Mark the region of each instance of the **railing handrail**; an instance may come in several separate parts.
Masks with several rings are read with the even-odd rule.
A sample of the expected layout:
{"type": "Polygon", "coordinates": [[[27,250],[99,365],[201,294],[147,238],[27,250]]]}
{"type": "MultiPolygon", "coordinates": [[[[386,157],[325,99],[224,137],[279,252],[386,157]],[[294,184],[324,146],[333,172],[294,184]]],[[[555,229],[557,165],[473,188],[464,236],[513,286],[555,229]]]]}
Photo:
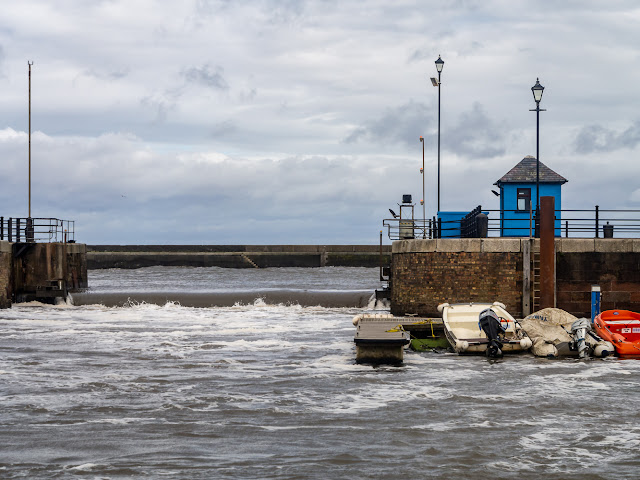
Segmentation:
{"type": "MultiPolygon", "coordinates": [[[[579,238],[590,238],[611,237],[614,231],[624,234],[624,238],[640,238],[640,209],[603,209],[596,205],[594,209],[555,209],[555,230],[557,236],[573,236],[579,238]],[[583,235],[589,232],[593,235],[583,235]],[[584,212],[588,215],[579,215],[584,212]]],[[[459,233],[451,238],[461,238],[470,231],[465,227],[462,233],[464,218],[470,219],[477,208],[462,218],[451,220],[433,217],[429,219],[414,218],[407,224],[406,218],[402,230],[402,236],[398,227],[399,218],[383,219],[383,226],[387,227],[389,239],[414,238],[440,238],[450,236],[452,231],[459,233]]],[[[530,212],[519,210],[502,210],[482,208],[482,212],[488,214],[488,235],[494,237],[498,236],[513,237],[528,237],[533,234],[536,220],[535,214],[530,216],[530,212]],[[522,214],[519,218],[512,218],[513,213],[522,214]],[[491,218],[491,214],[498,213],[498,217],[491,218]]]]}
{"type": "Polygon", "coordinates": [[[0,240],[5,240],[18,243],[23,242],[27,243],[36,242],[49,243],[54,242],[75,243],[75,221],[61,219],[50,217],[6,217],[0,216],[0,240]]]}

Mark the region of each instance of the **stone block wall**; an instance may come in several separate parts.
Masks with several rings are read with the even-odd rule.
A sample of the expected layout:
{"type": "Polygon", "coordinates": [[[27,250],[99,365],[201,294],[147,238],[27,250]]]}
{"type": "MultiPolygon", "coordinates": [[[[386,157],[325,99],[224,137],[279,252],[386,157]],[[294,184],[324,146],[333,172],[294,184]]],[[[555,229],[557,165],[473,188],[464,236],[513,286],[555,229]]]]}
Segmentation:
{"type": "MultiPolygon", "coordinates": [[[[391,312],[400,316],[416,313],[421,316],[439,317],[437,305],[444,302],[452,303],[501,301],[514,316],[519,317],[523,315],[523,285],[528,281],[532,292],[534,277],[525,278],[524,265],[528,259],[531,273],[539,250],[539,240],[498,238],[494,239],[464,239],[408,240],[394,242],[392,249],[391,312]],[[531,242],[531,255],[526,258],[524,242],[531,242]]],[[[556,271],[556,306],[579,317],[591,317],[591,285],[601,286],[601,309],[625,309],[640,312],[640,239],[555,239],[556,271]]]]}
{"type": "Polygon", "coordinates": [[[440,239],[436,240],[413,240],[394,243],[392,267],[392,281],[391,314],[402,316],[415,313],[419,316],[438,317],[437,306],[441,303],[492,302],[501,301],[513,315],[519,316],[522,312],[522,287],[523,283],[522,262],[519,240],[507,239],[440,239]]]}
{"type": "Polygon", "coordinates": [[[597,252],[567,253],[557,252],[556,292],[558,305],[575,315],[589,317],[591,309],[591,285],[599,285],[601,289],[601,310],[624,309],[640,312],[640,252],[597,252]]]}

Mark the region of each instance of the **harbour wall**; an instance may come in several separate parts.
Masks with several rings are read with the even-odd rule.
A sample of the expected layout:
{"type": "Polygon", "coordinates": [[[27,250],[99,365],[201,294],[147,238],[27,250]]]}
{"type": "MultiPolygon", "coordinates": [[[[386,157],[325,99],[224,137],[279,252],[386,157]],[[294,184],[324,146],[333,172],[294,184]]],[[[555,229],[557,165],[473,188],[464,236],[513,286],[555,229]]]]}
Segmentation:
{"type": "Polygon", "coordinates": [[[11,305],[12,292],[11,279],[11,269],[12,263],[11,246],[12,244],[7,241],[0,241],[0,308],[9,308],[11,305]]]}
{"type": "Polygon", "coordinates": [[[5,241],[0,241],[0,308],[9,308],[13,302],[34,300],[51,301],[56,297],[65,297],[67,292],[88,287],[87,276],[86,245],[75,243],[12,243],[5,241]]]}
{"type": "MultiPolygon", "coordinates": [[[[153,266],[178,266],[244,268],[349,266],[356,267],[377,267],[380,263],[380,245],[195,245],[88,245],[87,250],[87,263],[89,269],[119,268],[137,268],[153,266]]],[[[391,255],[391,245],[382,246],[384,266],[389,264],[391,255]]]]}
{"type": "MultiPolygon", "coordinates": [[[[400,316],[415,314],[422,317],[438,317],[437,307],[439,303],[502,302],[513,315],[521,318],[537,309],[539,277],[539,239],[523,239],[487,238],[483,239],[444,239],[395,241],[392,246],[391,283],[391,313],[400,316]]],[[[555,305],[579,317],[591,316],[591,285],[601,285],[601,309],[625,309],[640,311],[640,239],[566,239],[556,238],[555,243],[555,305]]]]}

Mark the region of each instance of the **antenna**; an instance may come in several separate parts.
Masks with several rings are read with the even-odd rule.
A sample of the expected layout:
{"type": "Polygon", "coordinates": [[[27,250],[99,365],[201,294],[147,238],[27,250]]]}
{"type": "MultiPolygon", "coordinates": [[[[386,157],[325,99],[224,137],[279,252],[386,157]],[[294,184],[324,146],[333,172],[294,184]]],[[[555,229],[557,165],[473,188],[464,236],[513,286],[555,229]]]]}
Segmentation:
{"type": "Polygon", "coordinates": [[[29,100],[28,115],[28,123],[29,121],[28,130],[28,217],[31,218],[31,66],[33,65],[33,61],[28,61],[28,75],[29,85],[28,96],[29,100]]]}

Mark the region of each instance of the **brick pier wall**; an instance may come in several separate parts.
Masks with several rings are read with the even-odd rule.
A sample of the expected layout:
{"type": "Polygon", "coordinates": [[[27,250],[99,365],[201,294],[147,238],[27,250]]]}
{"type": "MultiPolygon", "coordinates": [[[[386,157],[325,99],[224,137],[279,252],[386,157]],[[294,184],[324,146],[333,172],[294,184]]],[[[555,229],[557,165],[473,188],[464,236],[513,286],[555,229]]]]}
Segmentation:
{"type": "Polygon", "coordinates": [[[600,285],[602,294],[601,303],[601,310],[616,309],[624,309],[640,312],[640,240],[634,239],[577,239],[570,243],[563,239],[560,245],[556,245],[557,282],[556,289],[557,302],[564,309],[571,312],[577,312],[582,316],[590,316],[591,300],[591,285],[600,285]]]}
{"type": "Polygon", "coordinates": [[[511,313],[517,316],[522,313],[522,256],[520,250],[520,240],[508,239],[440,239],[436,240],[409,240],[394,242],[392,252],[392,281],[391,314],[402,316],[415,313],[424,317],[438,317],[437,307],[440,303],[491,302],[498,300],[505,304],[511,313]]]}
{"type": "MultiPolygon", "coordinates": [[[[439,316],[437,305],[441,303],[488,302],[501,301],[514,316],[523,317],[523,288],[526,281],[533,292],[533,275],[526,277],[525,263],[529,260],[529,270],[533,273],[535,258],[539,251],[539,240],[498,238],[494,239],[461,239],[407,240],[394,242],[392,248],[391,312],[395,315],[416,314],[420,316],[439,316]],[[531,254],[526,254],[525,243],[529,243],[531,254]]],[[[557,239],[555,241],[556,269],[556,306],[580,317],[589,317],[591,309],[591,285],[600,285],[602,293],[601,310],[619,308],[640,312],[640,239],[557,239]]]]}

